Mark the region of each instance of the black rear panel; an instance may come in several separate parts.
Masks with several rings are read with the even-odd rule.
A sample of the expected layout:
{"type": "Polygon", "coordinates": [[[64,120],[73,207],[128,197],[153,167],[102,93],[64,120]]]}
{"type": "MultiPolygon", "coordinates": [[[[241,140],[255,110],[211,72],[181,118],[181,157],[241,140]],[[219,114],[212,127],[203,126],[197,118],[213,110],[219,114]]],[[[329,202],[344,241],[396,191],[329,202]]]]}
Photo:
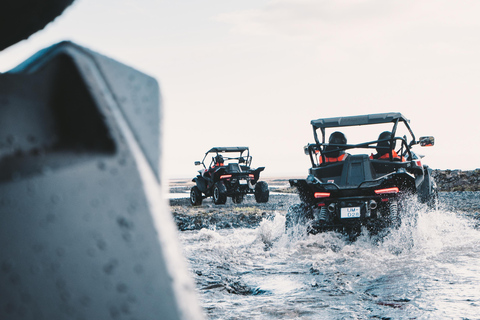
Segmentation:
{"type": "Polygon", "coordinates": [[[373,180],[375,177],[374,171],[371,165],[370,160],[367,155],[349,155],[344,161],[325,165],[323,166],[310,169],[310,173],[320,180],[324,183],[334,183],[341,187],[355,187],[366,181],[373,180]]]}
{"type": "Polygon", "coordinates": [[[229,173],[238,173],[242,171],[238,163],[229,163],[226,168],[226,172],[229,173]]]}
{"type": "Polygon", "coordinates": [[[373,180],[372,170],[371,166],[370,161],[367,155],[349,155],[344,162],[344,167],[341,178],[340,186],[345,187],[354,187],[359,186],[362,182],[367,181],[373,180]]]}
{"type": "Polygon", "coordinates": [[[327,164],[329,165],[319,167],[311,168],[310,170],[310,174],[311,174],[322,181],[323,183],[332,182],[338,185],[340,184],[340,182],[344,165],[344,162],[336,162],[338,163],[327,164]]]}
{"type": "Polygon", "coordinates": [[[324,183],[334,183],[341,188],[350,188],[359,186],[362,182],[374,180],[391,173],[395,172],[400,168],[405,168],[409,173],[412,169],[409,162],[405,162],[385,160],[371,160],[368,155],[363,154],[361,155],[350,155],[343,161],[320,166],[321,167],[310,168],[310,173],[324,183]]]}

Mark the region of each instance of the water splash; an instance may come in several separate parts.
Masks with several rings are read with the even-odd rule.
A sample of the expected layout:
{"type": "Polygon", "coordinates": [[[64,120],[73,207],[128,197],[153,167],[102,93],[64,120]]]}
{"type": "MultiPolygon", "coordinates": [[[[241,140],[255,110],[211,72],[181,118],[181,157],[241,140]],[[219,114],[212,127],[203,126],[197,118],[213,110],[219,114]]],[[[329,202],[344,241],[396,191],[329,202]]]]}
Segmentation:
{"type": "Polygon", "coordinates": [[[257,231],[258,240],[264,243],[267,248],[269,248],[282,237],[285,233],[285,216],[280,214],[276,213],[272,219],[264,219],[260,224],[256,231],[257,231]]]}
{"type": "Polygon", "coordinates": [[[450,211],[442,206],[437,210],[430,210],[422,204],[413,202],[408,206],[411,210],[402,214],[402,224],[397,228],[391,229],[381,236],[371,236],[365,231],[353,242],[338,232],[327,232],[307,236],[305,230],[298,229],[289,234],[284,231],[285,215],[278,211],[272,218],[264,219],[257,228],[188,231],[181,234],[185,252],[191,264],[204,308],[211,319],[267,319],[290,318],[300,319],[385,318],[476,318],[480,301],[476,292],[480,284],[480,234],[469,217],[450,211]]]}

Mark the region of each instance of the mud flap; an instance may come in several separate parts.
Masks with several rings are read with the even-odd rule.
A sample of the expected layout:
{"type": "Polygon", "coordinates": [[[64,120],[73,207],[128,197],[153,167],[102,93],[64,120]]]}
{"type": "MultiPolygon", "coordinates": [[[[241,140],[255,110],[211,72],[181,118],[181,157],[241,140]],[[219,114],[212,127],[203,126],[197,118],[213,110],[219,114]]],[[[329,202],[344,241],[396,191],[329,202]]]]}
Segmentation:
{"type": "Polygon", "coordinates": [[[420,185],[418,189],[418,198],[420,202],[428,204],[430,208],[435,208],[438,196],[438,192],[436,187],[436,183],[432,176],[432,169],[427,166],[424,166],[424,176],[423,181],[420,185]]]}
{"type": "Polygon", "coordinates": [[[252,172],[254,176],[254,180],[255,184],[259,179],[260,175],[260,171],[261,172],[266,168],[264,167],[259,167],[257,168],[252,172]]]}
{"type": "Polygon", "coordinates": [[[307,183],[307,181],[303,179],[293,179],[289,180],[289,182],[292,187],[296,187],[298,191],[299,197],[302,202],[308,204],[313,204],[315,199],[313,195],[314,193],[307,183]]]}

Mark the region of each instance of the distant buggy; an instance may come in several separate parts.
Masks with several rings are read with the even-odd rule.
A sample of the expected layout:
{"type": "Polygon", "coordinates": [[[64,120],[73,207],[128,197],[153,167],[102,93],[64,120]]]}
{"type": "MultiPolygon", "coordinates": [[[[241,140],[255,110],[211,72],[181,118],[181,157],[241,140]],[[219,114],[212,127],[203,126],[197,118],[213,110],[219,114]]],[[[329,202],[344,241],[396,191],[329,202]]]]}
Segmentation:
{"type": "Polygon", "coordinates": [[[250,168],[252,157],[250,156],[248,147],[214,147],[207,151],[202,161],[196,161],[194,165],[203,165],[203,169],[199,170],[199,174],[192,180],[196,184],[191,188],[190,197],[190,201],[193,206],[201,205],[203,198],[212,197],[215,204],[226,204],[227,197],[231,197],[233,202],[238,204],[242,202],[246,194],[254,194],[255,198],[258,203],[264,203],[269,201],[269,193],[268,184],[263,181],[258,181],[260,172],[264,170],[264,166],[255,169],[250,168]],[[205,164],[210,160],[208,167],[205,164]]]}
{"type": "Polygon", "coordinates": [[[319,119],[311,121],[315,142],[305,147],[305,152],[310,158],[312,166],[306,179],[291,179],[290,184],[298,189],[301,203],[291,206],[286,216],[286,229],[298,224],[308,225],[308,233],[315,233],[327,230],[345,231],[349,234],[358,234],[363,225],[374,234],[386,227],[399,225],[406,195],[416,195],[420,202],[435,206],[437,195],[436,185],[430,168],[421,161],[422,157],[413,152],[412,147],[416,145],[425,146],[433,146],[434,137],[422,137],[417,141],[409,125],[409,121],[401,113],[382,113],[366,115],[319,119]],[[348,144],[345,134],[341,130],[350,130],[352,138],[360,139],[369,135],[359,133],[361,129],[379,139],[369,140],[361,140],[348,144]],[[326,143],[326,130],[330,130],[330,138],[326,143]]]}

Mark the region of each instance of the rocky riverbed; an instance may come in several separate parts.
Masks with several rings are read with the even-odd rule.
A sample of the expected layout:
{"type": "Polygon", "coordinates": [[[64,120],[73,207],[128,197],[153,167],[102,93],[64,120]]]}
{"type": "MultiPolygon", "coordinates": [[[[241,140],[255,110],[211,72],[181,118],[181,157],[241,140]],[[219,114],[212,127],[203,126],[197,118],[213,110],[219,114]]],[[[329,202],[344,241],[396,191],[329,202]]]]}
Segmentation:
{"type": "Polygon", "coordinates": [[[437,185],[440,191],[480,191],[480,168],[475,170],[466,171],[458,170],[433,170],[433,176],[437,183],[437,185]]]}
{"type": "Polygon", "coordinates": [[[268,203],[256,203],[253,196],[246,196],[243,204],[234,204],[229,198],[226,204],[222,205],[216,205],[209,199],[205,199],[202,205],[197,207],[192,207],[188,198],[174,199],[170,199],[170,207],[176,223],[180,231],[191,230],[198,230],[204,228],[222,229],[227,228],[252,227],[257,227],[262,220],[272,218],[276,213],[285,214],[290,204],[297,200],[291,195],[271,195],[268,203]]]}

